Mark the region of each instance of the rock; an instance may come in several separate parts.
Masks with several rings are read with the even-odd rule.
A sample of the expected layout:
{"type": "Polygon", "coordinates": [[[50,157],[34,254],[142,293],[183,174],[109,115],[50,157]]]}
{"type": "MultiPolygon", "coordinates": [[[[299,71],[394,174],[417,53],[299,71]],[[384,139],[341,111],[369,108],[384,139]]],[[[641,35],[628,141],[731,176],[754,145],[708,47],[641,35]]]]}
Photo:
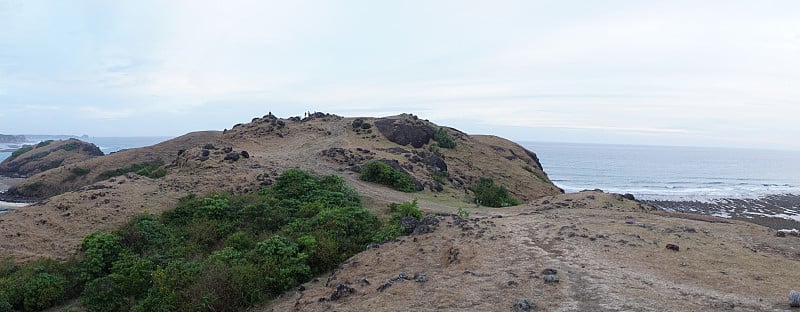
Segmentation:
{"type": "Polygon", "coordinates": [[[407,217],[403,217],[400,221],[400,226],[405,228],[405,230],[404,234],[409,234],[413,232],[420,223],[418,219],[414,217],[408,216],[407,217]]]}
{"type": "Polygon", "coordinates": [[[208,150],[217,150],[217,149],[213,144],[209,143],[203,146],[203,149],[208,150]]]}
{"type": "Polygon", "coordinates": [[[785,237],[789,236],[800,237],[800,231],[799,231],[796,229],[789,230],[785,229],[781,229],[776,232],[776,236],[779,237],[785,237]]]}
{"type": "Polygon", "coordinates": [[[344,297],[346,297],[354,293],[355,289],[346,284],[338,284],[335,289],[334,293],[330,295],[330,300],[332,301],[336,301],[344,297]]]}
{"type": "Polygon", "coordinates": [[[249,159],[250,157],[249,153],[246,151],[241,151],[240,154],[242,158],[249,159]]]}
{"type": "Polygon", "coordinates": [[[224,158],[224,160],[238,161],[240,157],[240,154],[235,152],[229,152],[224,158]]]}
{"type": "Polygon", "coordinates": [[[531,311],[536,308],[536,306],[534,302],[533,302],[529,299],[517,299],[514,305],[513,306],[513,310],[517,312],[527,312],[531,311]]]}
{"type": "Polygon", "coordinates": [[[724,310],[726,311],[735,309],[735,303],[731,301],[724,301],[720,302],[715,302],[710,305],[716,310],[724,310]]]}
{"type": "Polygon", "coordinates": [[[222,151],[224,152],[222,153],[231,153],[233,149],[232,147],[224,147],[222,151]]]}
{"type": "Polygon", "coordinates": [[[416,148],[420,148],[426,144],[428,144],[433,137],[434,131],[431,127],[422,121],[405,118],[382,118],[374,122],[376,127],[382,135],[392,142],[403,146],[410,145],[416,148]]]}
{"type": "Polygon", "coordinates": [[[557,283],[560,281],[559,280],[556,269],[548,268],[544,270],[543,269],[542,273],[544,281],[546,284],[553,283],[557,283]]]}
{"type": "Polygon", "coordinates": [[[625,194],[623,194],[622,197],[626,199],[632,200],[636,200],[633,194],[627,193],[625,194]]]}
{"type": "Polygon", "coordinates": [[[678,245],[674,244],[667,244],[666,247],[666,249],[674,251],[676,251],[676,252],[680,250],[680,247],[678,245]]]}
{"type": "Polygon", "coordinates": [[[414,280],[417,282],[427,282],[428,280],[428,278],[426,274],[424,273],[417,273],[416,275],[415,273],[414,280]]]}
{"type": "Polygon", "coordinates": [[[355,129],[359,129],[362,125],[363,123],[363,119],[359,118],[356,118],[352,123],[352,127],[355,131],[355,129]]]}
{"type": "Polygon", "coordinates": [[[389,280],[388,281],[377,288],[377,291],[382,292],[386,289],[394,284],[394,283],[401,282],[405,280],[409,279],[405,272],[401,272],[398,276],[389,280]]]}
{"type": "Polygon", "coordinates": [[[790,291],[789,300],[791,308],[792,307],[800,307],[800,291],[797,291],[794,290],[790,291]]]}
{"type": "Polygon", "coordinates": [[[430,233],[434,232],[439,221],[437,217],[432,214],[428,214],[423,218],[415,228],[411,235],[418,235],[423,234],[430,233]]]}

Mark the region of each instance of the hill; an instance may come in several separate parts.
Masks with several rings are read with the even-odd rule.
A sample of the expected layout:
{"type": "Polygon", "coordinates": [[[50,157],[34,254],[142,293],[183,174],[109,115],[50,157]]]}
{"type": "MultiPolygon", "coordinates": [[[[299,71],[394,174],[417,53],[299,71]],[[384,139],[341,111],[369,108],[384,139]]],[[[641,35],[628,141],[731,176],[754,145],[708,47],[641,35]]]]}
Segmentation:
{"type": "MultiPolygon", "coordinates": [[[[7,214],[0,215],[0,233],[7,234],[0,247],[6,254],[20,260],[42,257],[65,258],[76,253],[81,239],[93,230],[115,228],[139,213],[157,213],[174,206],[178,199],[192,193],[201,194],[218,191],[242,194],[272,184],[277,176],[286,169],[296,168],[315,173],[341,175],[357,189],[371,208],[385,210],[387,204],[415,197],[440,211],[454,212],[456,207],[473,205],[470,188],[482,177],[489,177],[507,188],[512,195],[524,201],[561,192],[546,176],[535,154],[510,141],[490,136],[471,136],[449,128],[441,127],[457,142],[454,148],[437,148],[433,135],[438,126],[409,114],[382,118],[346,118],[330,114],[314,113],[310,117],[282,119],[269,114],[224,131],[209,131],[192,133],[148,147],[126,150],[100,157],[66,162],[58,167],[33,175],[9,190],[10,194],[20,194],[25,190],[40,190],[24,194],[42,198],[39,202],[7,214]],[[375,160],[381,160],[411,175],[421,191],[412,195],[358,179],[363,165],[375,160]],[[164,176],[150,175],[160,169],[164,176]],[[74,174],[79,167],[80,175],[74,174]]],[[[27,157],[30,151],[19,156],[27,157]]]]}
{"type": "Polygon", "coordinates": [[[0,251],[19,262],[44,257],[63,259],[79,253],[80,240],[91,231],[114,229],[141,212],[157,213],[173,207],[182,196],[223,191],[241,195],[273,184],[281,173],[291,167],[318,174],[340,175],[357,190],[366,206],[379,215],[387,216],[389,203],[416,200],[420,208],[430,214],[422,231],[378,245],[372,245],[328,274],[324,274],[256,310],[269,311],[619,311],[778,310],[788,308],[787,295],[800,277],[800,239],[791,236],[779,237],[769,228],[727,219],[662,212],[629,198],[596,190],[565,194],[550,181],[534,153],[508,140],[492,136],[471,135],[406,114],[381,118],[349,118],[316,112],[307,117],[282,119],[269,114],[223,131],[195,132],[149,147],[130,150],[68,163],[32,176],[17,187],[38,183],[54,188],[74,173],[71,168],[86,168],[88,172],[73,180],[70,189],[60,189],[37,203],[0,216],[0,251]],[[403,192],[359,178],[374,160],[408,175],[416,192],[403,192]],[[523,204],[514,207],[492,208],[476,205],[474,196],[481,178],[490,178],[523,204]]]}

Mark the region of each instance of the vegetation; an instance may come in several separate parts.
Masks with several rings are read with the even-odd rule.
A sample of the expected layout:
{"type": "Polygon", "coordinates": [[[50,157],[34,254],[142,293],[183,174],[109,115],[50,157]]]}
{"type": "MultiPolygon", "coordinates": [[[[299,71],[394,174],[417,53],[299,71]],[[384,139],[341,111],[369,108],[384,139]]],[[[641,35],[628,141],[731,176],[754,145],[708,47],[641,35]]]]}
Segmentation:
{"type": "Polygon", "coordinates": [[[9,261],[0,262],[0,311],[16,310],[35,311],[48,308],[68,300],[77,299],[89,311],[238,311],[257,305],[308,280],[313,276],[330,270],[371,243],[392,239],[404,232],[398,221],[407,216],[419,218],[423,215],[415,202],[390,205],[391,219],[385,224],[361,205],[358,194],[341,178],[333,175],[317,177],[298,170],[288,170],[281,175],[273,186],[255,193],[236,196],[221,193],[203,197],[193,195],[182,199],[176,207],[159,216],[143,215],[134,218],[121,228],[112,232],[95,232],[83,238],[81,258],[65,262],[43,260],[24,265],[16,265],[9,261]]]}
{"type": "Polygon", "coordinates": [[[69,171],[72,173],[76,176],[82,176],[87,175],[90,171],[90,169],[86,168],[78,167],[74,167],[76,168],[73,168],[69,171]]]}
{"type": "Polygon", "coordinates": [[[391,240],[398,236],[410,234],[411,229],[407,228],[401,224],[402,218],[411,217],[421,220],[425,214],[418,208],[417,200],[413,200],[413,202],[393,203],[388,206],[390,214],[389,222],[374,237],[374,241],[381,242],[391,240]]]}
{"type": "Polygon", "coordinates": [[[492,207],[504,207],[517,205],[521,204],[519,200],[511,196],[508,191],[504,186],[495,185],[493,179],[482,177],[479,180],[476,186],[470,188],[475,195],[475,201],[477,205],[480,205],[492,207]]]}
{"type": "Polygon", "coordinates": [[[55,141],[52,140],[44,140],[46,141],[39,142],[36,146],[36,148],[39,148],[44,147],[51,144],[51,143],[55,141]]]}
{"type": "Polygon", "coordinates": [[[167,170],[163,168],[164,162],[161,159],[148,162],[135,164],[128,167],[105,171],[98,176],[98,180],[104,180],[109,178],[126,174],[131,172],[154,179],[157,179],[166,176],[167,170]]]}
{"type": "Polygon", "coordinates": [[[435,129],[433,140],[437,143],[439,147],[451,149],[456,147],[456,143],[454,139],[449,134],[445,129],[440,127],[440,128],[435,129]]]}
{"type": "Polygon", "coordinates": [[[71,151],[76,149],[80,147],[80,143],[78,142],[76,142],[72,141],[74,142],[70,142],[64,145],[64,150],[67,151],[71,151]]]}
{"type": "Polygon", "coordinates": [[[30,145],[28,145],[21,147],[21,148],[14,151],[12,153],[7,159],[7,161],[11,161],[15,159],[21,155],[29,151],[33,150],[34,147],[30,145]]]}
{"type": "Polygon", "coordinates": [[[404,192],[414,192],[418,191],[417,187],[410,175],[381,161],[371,161],[365,165],[361,172],[360,179],[365,181],[377,183],[389,186],[397,190],[404,192]]]}

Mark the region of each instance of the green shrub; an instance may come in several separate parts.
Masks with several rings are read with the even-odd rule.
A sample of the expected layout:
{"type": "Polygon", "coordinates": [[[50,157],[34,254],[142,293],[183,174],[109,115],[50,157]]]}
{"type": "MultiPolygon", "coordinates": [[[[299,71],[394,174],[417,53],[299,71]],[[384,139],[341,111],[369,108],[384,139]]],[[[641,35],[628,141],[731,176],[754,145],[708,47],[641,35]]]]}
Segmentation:
{"type": "Polygon", "coordinates": [[[361,172],[360,179],[365,181],[377,183],[389,186],[397,190],[405,192],[414,192],[418,191],[417,186],[409,175],[381,161],[371,161],[365,165],[361,172]]]}
{"type": "Polygon", "coordinates": [[[76,149],[80,146],[80,143],[76,142],[70,142],[64,145],[64,150],[67,151],[72,151],[76,149]]]}
{"type": "Polygon", "coordinates": [[[456,142],[449,134],[445,129],[440,127],[440,128],[435,129],[433,140],[437,142],[438,146],[442,148],[446,148],[451,149],[456,147],[456,142]]]}
{"type": "Polygon", "coordinates": [[[60,302],[65,299],[67,282],[63,277],[48,273],[40,273],[26,283],[23,293],[24,299],[24,308],[28,311],[32,311],[41,310],[52,306],[60,302]]]}
{"type": "Polygon", "coordinates": [[[54,141],[52,140],[44,140],[46,141],[39,142],[36,146],[36,148],[39,148],[44,147],[51,144],[54,141]]]}
{"type": "Polygon", "coordinates": [[[86,168],[78,167],[74,167],[76,168],[73,168],[69,171],[72,173],[76,176],[82,176],[87,175],[90,171],[90,169],[86,168]]]}
{"type": "Polygon", "coordinates": [[[358,195],[342,178],[334,176],[317,177],[298,170],[289,170],[279,177],[276,185],[256,193],[237,196],[219,193],[203,197],[192,195],[182,198],[174,209],[166,211],[161,216],[139,215],[113,233],[95,232],[85,237],[81,245],[83,252],[80,261],[64,262],[37,262],[19,267],[8,261],[0,261],[0,311],[44,309],[64,300],[77,298],[88,311],[237,311],[253,307],[272,297],[309,280],[312,276],[329,271],[379,237],[389,240],[401,234],[396,225],[403,216],[422,216],[415,202],[396,204],[390,207],[395,221],[382,224],[378,218],[361,205],[358,195]]]}
{"type": "Polygon", "coordinates": [[[483,177],[478,180],[477,186],[469,188],[474,192],[476,204],[492,207],[503,207],[512,206],[520,204],[519,200],[511,196],[508,191],[504,186],[495,185],[493,179],[483,177]]]}
{"type": "Polygon", "coordinates": [[[82,277],[88,281],[106,275],[110,272],[113,262],[117,260],[119,253],[123,251],[123,246],[120,244],[121,238],[114,234],[97,231],[86,236],[82,242],[81,247],[84,252],[84,257],[81,264],[82,270],[82,277]]]}
{"type": "Polygon", "coordinates": [[[421,219],[425,215],[418,207],[417,201],[416,199],[410,202],[394,203],[389,204],[389,210],[391,214],[391,220],[399,221],[401,219],[405,217],[413,217],[417,219],[421,219]]]}
{"type": "Polygon", "coordinates": [[[7,159],[7,161],[11,161],[15,159],[21,155],[32,150],[33,150],[34,147],[29,145],[26,145],[21,148],[14,151],[12,153],[7,159]]]}

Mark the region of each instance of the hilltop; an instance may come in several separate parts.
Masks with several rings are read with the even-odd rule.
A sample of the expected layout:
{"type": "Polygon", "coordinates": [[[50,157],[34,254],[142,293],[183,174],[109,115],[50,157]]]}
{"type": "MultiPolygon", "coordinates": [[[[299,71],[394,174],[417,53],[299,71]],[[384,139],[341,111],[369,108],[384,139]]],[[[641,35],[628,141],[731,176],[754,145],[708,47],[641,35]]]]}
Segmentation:
{"type": "Polygon", "coordinates": [[[35,185],[53,192],[41,194],[38,203],[0,216],[0,250],[20,262],[42,257],[65,258],[79,253],[80,240],[91,231],[114,229],[140,213],[157,213],[170,209],[184,196],[221,191],[241,195],[272,185],[284,170],[296,168],[319,175],[332,174],[342,177],[358,191],[365,206],[380,216],[388,215],[387,204],[414,200],[430,216],[415,234],[369,247],[327,274],[323,274],[256,310],[267,311],[615,311],[778,310],[788,308],[787,295],[800,279],[800,239],[792,236],[777,237],[774,230],[754,224],[715,217],[661,212],[630,197],[594,190],[565,194],[551,182],[534,153],[510,141],[490,135],[471,135],[406,114],[381,118],[340,116],[318,113],[303,117],[281,118],[268,114],[225,130],[192,133],[148,147],[126,150],[111,154],[64,162],[61,166],[34,174],[16,186],[18,190],[35,185]],[[403,192],[358,178],[371,161],[379,161],[412,177],[414,192],[403,192]],[[522,203],[516,207],[493,208],[476,205],[473,191],[482,178],[490,178],[522,203]],[[55,188],[70,179],[70,188],[55,188]]]}

